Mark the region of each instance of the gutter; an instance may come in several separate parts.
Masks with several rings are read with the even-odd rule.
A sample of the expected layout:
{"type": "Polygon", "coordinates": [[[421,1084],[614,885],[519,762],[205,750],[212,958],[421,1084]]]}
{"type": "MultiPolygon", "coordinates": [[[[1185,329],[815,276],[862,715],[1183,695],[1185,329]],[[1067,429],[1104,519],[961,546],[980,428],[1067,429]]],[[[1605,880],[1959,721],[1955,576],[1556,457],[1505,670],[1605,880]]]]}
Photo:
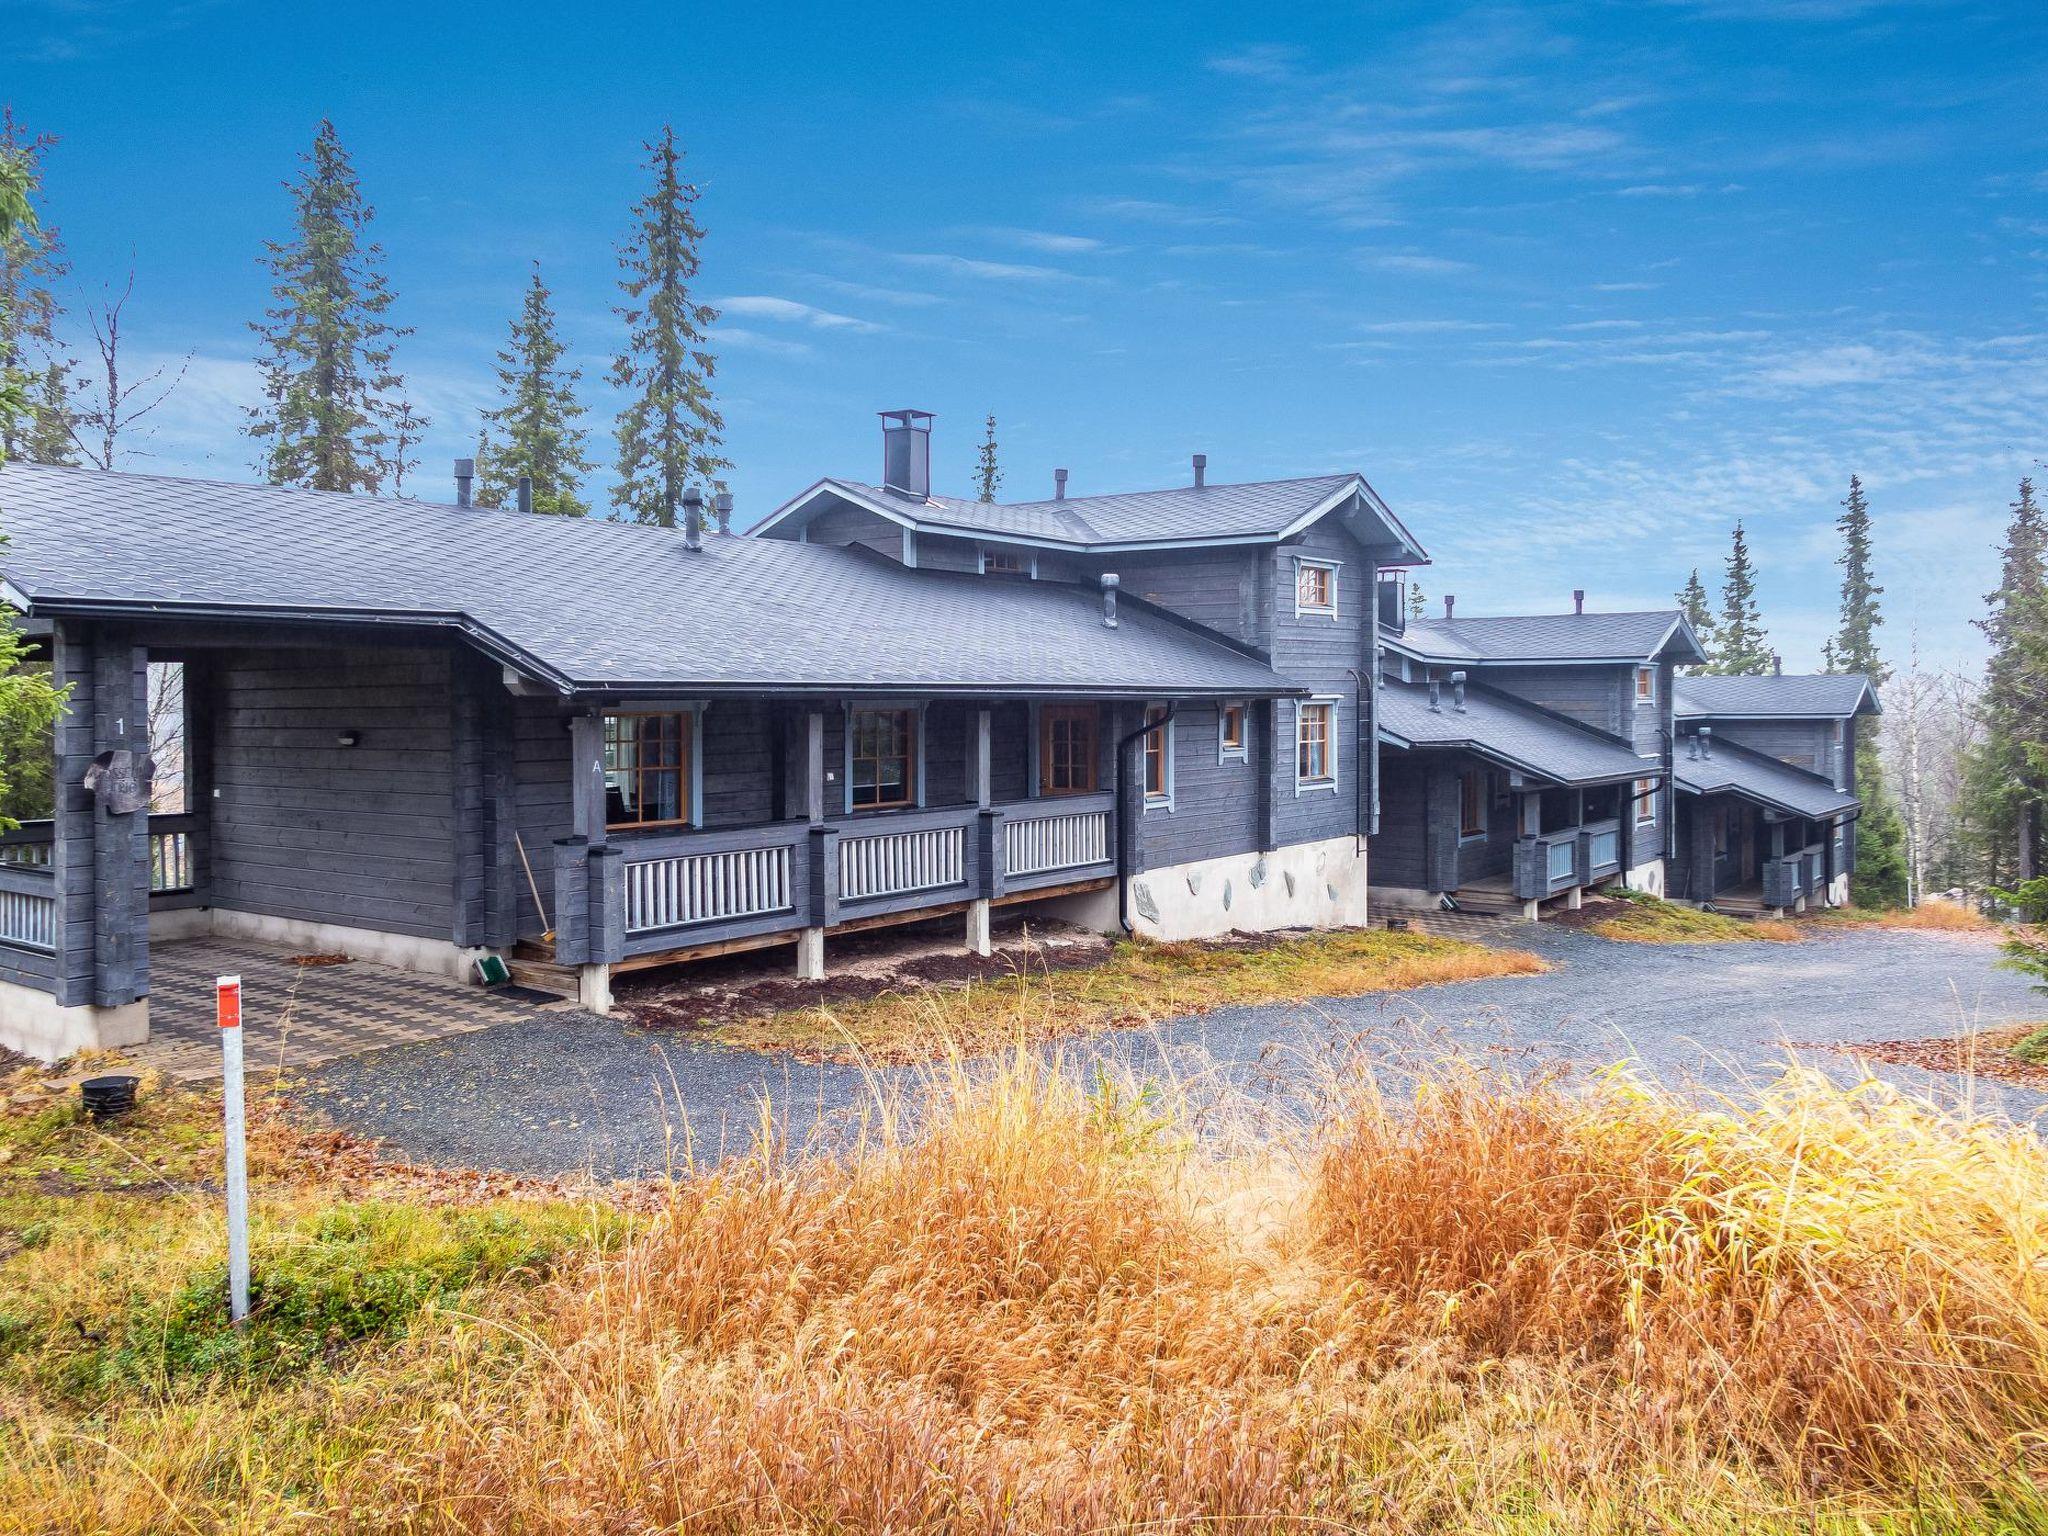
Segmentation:
{"type": "Polygon", "coordinates": [[[1141,726],[1118,740],[1114,753],[1113,772],[1113,788],[1117,813],[1118,922],[1126,937],[1135,933],[1130,917],[1129,894],[1131,873],[1129,868],[1134,819],[1128,812],[1125,792],[1126,762],[1129,748],[1148,734],[1165,728],[1175,717],[1178,704],[1168,701],[1161,719],[1141,726]]]}

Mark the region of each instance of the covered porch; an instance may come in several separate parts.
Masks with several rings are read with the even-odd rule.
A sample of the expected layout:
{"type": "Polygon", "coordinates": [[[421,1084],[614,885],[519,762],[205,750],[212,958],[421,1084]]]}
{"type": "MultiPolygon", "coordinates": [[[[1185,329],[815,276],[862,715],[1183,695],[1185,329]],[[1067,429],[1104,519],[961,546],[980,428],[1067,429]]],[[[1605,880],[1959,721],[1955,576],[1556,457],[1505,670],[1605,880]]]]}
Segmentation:
{"type": "Polygon", "coordinates": [[[1676,760],[1677,805],[1671,888],[1674,898],[1740,914],[1773,915],[1846,902],[1853,859],[1853,827],[1861,802],[1821,776],[1729,742],[1714,740],[1710,728],[1689,736],[1686,752],[1676,760]]]}

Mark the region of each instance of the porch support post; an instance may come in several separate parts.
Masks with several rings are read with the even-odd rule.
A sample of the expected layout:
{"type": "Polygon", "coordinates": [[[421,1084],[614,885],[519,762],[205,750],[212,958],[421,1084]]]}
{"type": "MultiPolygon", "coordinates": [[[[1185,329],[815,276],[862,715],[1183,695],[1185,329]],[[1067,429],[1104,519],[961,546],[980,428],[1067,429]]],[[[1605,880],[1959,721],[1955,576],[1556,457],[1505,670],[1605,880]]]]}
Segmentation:
{"type": "Polygon", "coordinates": [[[606,789],[604,776],[602,716],[593,711],[585,711],[570,716],[572,833],[592,844],[604,843],[606,830],[606,789]]]}
{"type": "Polygon", "coordinates": [[[188,836],[189,866],[193,888],[202,904],[211,907],[212,835],[212,792],[215,780],[214,747],[218,705],[216,658],[208,653],[187,653],[183,663],[185,766],[185,807],[193,819],[188,836]]]}
{"type": "MultiPolygon", "coordinates": [[[[811,922],[797,936],[796,971],[800,980],[823,981],[825,974],[825,938],[827,930],[837,921],[839,878],[839,829],[819,823],[814,823],[809,831],[807,904],[811,922]]],[[[815,737],[822,749],[822,729],[815,737]]]]}
{"type": "Polygon", "coordinates": [[[1455,891],[1459,887],[1460,795],[1460,776],[1455,766],[1433,765],[1428,771],[1425,783],[1425,868],[1427,889],[1433,892],[1455,891]]]}
{"type": "Polygon", "coordinates": [[[52,858],[55,905],[55,998],[60,1007],[89,1007],[93,1004],[96,969],[95,931],[100,917],[95,900],[95,805],[81,783],[95,753],[93,636],[87,627],[60,619],[55,626],[53,644],[53,684],[72,690],[55,726],[54,813],[52,858]]]}
{"type": "Polygon", "coordinates": [[[987,808],[992,803],[992,710],[984,706],[974,711],[972,733],[969,744],[967,798],[978,807],[987,808]]]}
{"type": "Polygon", "coordinates": [[[815,827],[825,821],[825,736],[823,711],[814,709],[806,713],[804,774],[805,790],[805,817],[815,827]]]}
{"type": "Polygon", "coordinates": [[[1695,801],[1691,818],[1691,845],[1689,851],[1690,890],[1681,894],[1696,902],[1709,902],[1715,893],[1715,825],[1719,811],[1702,798],[1695,801]]]}
{"type": "MultiPolygon", "coordinates": [[[[147,996],[149,991],[148,916],[149,821],[147,809],[113,816],[103,800],[96,802],[80,785],[76,792],[86,796],[92,820],[92,897],[96,913],[93,942],[94,972],[92,1003],[99,1008],[119,1008],[147,996]]],[[[138,768],[148,756],[147,705],[147,652],[124,635],[102,633],[92,651],[94,754],[125,749],[132,753],[138,768]]]]}

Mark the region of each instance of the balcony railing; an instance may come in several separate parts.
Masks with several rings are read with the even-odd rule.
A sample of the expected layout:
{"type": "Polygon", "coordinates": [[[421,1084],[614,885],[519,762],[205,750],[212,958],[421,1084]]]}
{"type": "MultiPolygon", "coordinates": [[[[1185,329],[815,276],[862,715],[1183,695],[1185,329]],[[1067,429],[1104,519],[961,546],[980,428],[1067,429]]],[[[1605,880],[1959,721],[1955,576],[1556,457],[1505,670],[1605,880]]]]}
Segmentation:
{"type": "Polygon", "coordinates": [[[0,945],[46,953],[54,949],[56,938],[56,907],[53,872],[47,867],[25,866],[11,861],[0,864],[0,945]]]}
{"type": "Polygon", "coordinates": [[[1592,881],[1618,872],[1621,864],[1621,846],[1619,822],[1590,823],[1581,829],[1586,847],[1587,878],[1592,881]]]}
{"type": "Polygon", "coordinates": [[[1045,888],[1115,873],[1113,796],[1102,794],[990,806],[963,806],[839,817],[816,826],[800,822],[635,837],[596,847],[569,838],[556,846],[556,955],[565,963],[593,963],[898,913],[957,907],[962,902],[1045,888]]]}

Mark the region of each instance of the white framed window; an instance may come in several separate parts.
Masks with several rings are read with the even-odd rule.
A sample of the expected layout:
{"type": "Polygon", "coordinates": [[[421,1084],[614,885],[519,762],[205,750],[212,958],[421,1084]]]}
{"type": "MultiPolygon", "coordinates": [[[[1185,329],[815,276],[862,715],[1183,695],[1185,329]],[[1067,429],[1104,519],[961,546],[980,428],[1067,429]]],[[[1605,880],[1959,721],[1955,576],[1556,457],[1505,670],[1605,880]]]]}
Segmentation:
{"type": "Polygon", "coordinates": [[[1244,701],[1225,701],[1218,708],[1218,763],[1248,761],[1248,710],[1244,701]]]}
{"type": "Polygon", "coordinates": [[[1334,791],[1338,786],[1339,747],[1338,724],[1338,697],[1323,696],[1300,702],[1296,708],[1296,794],[1325,790],[1334,791]]]}
{"type": "Polygon", "coordinates": [[[1142,776],[1145,810],[1161,809],[1171,811],[1173,807],[1174,773],[1174,719],[1165,704],[1151,704],[1146,707],[1144,719],[1147,726],[1158,726],[1143,736],[1142,776]]]}
{"type": "Polygon", "coordinates": [[[979,574],[1006,576],[1036,579],[1038,574],[1036,552],[993,546],[979,546],[979,574]]]}
{"type": "Polygon", "coordinates": [[[844,747],[844,807],[846,813],[907,809],[924,805],[924,708],[922,704],[879,702],[847,707],[844,747]]]}
{"type": "Polygon", "coordinates": [[[1296,556],[1295,616],[1325,616],[1335,619],[1338,609],[1338,580],[1341,561],[1296,556]]]}
{"type": "Polygon", "coordinates": [[[1654,825],[1657,821],[1657,795],[1659,780],[1653,777],[1636,778],[1633,788],[1634,822],[1639,826],[1654,825]]]}
{"type": "Polygon", "coordinates": [[[1657,668],[1653,665],[1639,665],[1635,668],[1634,691],[1635,702],[1639,705],[1654,705],[1657,700],[1657,668]]]}

